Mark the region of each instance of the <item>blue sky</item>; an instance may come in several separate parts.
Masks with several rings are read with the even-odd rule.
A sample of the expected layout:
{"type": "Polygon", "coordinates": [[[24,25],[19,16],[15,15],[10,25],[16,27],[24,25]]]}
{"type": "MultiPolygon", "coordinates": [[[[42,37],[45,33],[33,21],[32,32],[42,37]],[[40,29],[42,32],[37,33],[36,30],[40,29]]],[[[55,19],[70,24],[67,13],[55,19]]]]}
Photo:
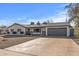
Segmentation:
{"type": "Polygon", "coordinates": [[[34,22],[40,21],[41,22],[45,21],[50,20],[54,22],[64,22],[66,18],[66,13],[64,7],[67,5],[63,3],[15,3],[17,4],[13,3],[8,3],[10,4],[6,3],[2,4],[4,3],[1,4],[0,2],[0,25],[10,25],[14,23],[18,23],[27,24],[33,21],[34,22]]]}

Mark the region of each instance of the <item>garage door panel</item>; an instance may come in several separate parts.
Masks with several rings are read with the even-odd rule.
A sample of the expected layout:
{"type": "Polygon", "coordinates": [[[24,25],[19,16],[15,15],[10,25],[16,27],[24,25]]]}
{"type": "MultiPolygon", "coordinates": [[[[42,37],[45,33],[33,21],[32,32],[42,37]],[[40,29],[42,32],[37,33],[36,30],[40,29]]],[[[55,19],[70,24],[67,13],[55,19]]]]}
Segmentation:
{"type": "Polygon", "coordinates": [[[48,34],[48,36],[66,36],[67,32],[67,29],[65,28],[48,28],[48,32],[47,30],[48,34]]]}

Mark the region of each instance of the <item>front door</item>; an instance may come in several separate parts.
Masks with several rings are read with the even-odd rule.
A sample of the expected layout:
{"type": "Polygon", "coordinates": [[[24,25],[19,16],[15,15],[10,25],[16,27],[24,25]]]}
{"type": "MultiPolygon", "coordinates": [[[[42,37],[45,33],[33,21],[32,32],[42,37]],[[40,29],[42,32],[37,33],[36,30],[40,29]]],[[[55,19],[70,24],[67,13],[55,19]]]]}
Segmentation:
{"type": "Polygon", "coordinates": [[[30,30],[30,28],[28,28],[26,32],[26,35],[31,35],[30,30]]]}

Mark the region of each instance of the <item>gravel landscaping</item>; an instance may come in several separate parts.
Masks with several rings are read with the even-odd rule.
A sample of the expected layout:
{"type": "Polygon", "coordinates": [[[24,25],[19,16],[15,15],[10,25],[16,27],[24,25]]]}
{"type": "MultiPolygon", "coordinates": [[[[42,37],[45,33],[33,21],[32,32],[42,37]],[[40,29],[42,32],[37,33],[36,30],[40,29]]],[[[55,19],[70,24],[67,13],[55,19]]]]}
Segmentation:
{"type": "Polygon", "coordinates": [[[8,38],[0,37],[0,49],[8,48],[9,47],[19,44],[32,40],[36,38],[37,37],[9,37],[11,38],[6,37],[8,38]]]}

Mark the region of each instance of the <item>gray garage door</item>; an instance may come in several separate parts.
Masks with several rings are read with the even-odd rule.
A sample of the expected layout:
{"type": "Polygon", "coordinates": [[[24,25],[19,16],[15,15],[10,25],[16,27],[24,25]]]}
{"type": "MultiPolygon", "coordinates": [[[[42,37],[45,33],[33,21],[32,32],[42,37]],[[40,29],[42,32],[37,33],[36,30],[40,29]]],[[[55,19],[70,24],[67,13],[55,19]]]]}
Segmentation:
{"type": "Polygon", "coordinates": [[[67,29],[65,28],[48,28],[48,32],[47,30],[48,36],[66,36],[67,33],[67,29]]]}

